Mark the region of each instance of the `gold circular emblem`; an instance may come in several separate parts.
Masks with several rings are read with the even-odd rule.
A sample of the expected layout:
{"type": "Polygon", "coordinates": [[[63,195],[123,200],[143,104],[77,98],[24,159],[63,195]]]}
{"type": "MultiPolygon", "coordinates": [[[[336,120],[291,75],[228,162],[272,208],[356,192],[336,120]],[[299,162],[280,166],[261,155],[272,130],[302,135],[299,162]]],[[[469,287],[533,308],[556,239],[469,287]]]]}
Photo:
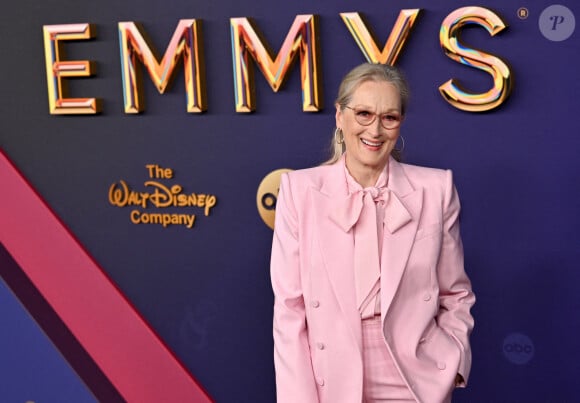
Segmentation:
{"type": "Polygon", "coordinates": [[[279,169],[271,172],[263,178],[258,188],[256,197],[257,207],[260,216],[266,225],[267,225],[272,229],[274,229],[274,224],[276,203],[278,195],[281,176],[284,173],[292,171],[291,169],[279,169]]]}

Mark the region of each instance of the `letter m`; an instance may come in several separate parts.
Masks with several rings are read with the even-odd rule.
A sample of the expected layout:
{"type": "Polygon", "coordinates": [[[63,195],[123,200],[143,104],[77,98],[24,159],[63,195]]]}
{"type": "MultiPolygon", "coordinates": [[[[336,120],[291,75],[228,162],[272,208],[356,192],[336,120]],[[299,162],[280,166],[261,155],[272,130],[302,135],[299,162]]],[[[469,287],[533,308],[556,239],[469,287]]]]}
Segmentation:
{"type": "Polygon", "coordinates": [[[290,66],[298,53],[300,60],[301,82],[302,93],[303,111],[315,112],[321,110],[321,95],[319,75],[319,50],[318,41],[317,18],[313,15],[297,15],[275,59],[272,59],[270,50],[265,46],[262,38],[256,31],[248,18],[231,18],[230,21],[236,109],[237,112],[251,112],[255,110],[254,78],[249,59],[250,55],[254,60],[274,92],[279,90],[287,77],[290,66]]]}
{"type": "Polygon", "coordinates": [[[201,22],[194,19],[180,20],[161,62],[151,49],[135,22],[119,22],[118,27],[119,31],[125,113],[132,114],[141,112],[143,108],[142,85],[137,64],[138,60],[144,65],[150,77],[160,94],[164,93],[170,83],[179,59],[183,58],[186,95],[187,103],[187,113],[198,113],[206,110],[205,79],[203,65],[203,55],[201,35],[201,22]]]}

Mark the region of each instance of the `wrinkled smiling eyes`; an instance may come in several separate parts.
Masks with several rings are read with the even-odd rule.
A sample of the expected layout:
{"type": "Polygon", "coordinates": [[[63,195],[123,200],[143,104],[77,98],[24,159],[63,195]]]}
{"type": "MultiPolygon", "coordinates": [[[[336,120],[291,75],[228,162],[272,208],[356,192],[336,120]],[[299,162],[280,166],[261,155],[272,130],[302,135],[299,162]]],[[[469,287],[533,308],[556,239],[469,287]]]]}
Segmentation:
{"type": "Polygon", "coordinates": [[[378,115],[376,113],[363,109],[353,108],[345,105],[345,108],[352,110],[356,121],[363,126],[367,126],[372,124],[378,116],[381,124],[385,129],[393,129],[399,126],[402,119],[400,115],[391,113],[384,114],[378,115]]]}

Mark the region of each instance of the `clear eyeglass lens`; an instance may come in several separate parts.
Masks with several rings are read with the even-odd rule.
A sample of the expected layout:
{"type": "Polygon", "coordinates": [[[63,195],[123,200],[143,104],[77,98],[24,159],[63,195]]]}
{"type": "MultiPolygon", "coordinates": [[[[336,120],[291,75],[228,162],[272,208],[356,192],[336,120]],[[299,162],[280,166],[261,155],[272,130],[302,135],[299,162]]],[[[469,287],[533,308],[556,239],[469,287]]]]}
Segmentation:
{"type": "MultiPolygon", "coordinates": [[[[376,113],[364,110],[359,110],[346,106],[347,108],[352,110],[354,114],[355,119],[358,123],[362,125],[367,126],[373,123],[377,117],[376,113]]],[[[397,116],[389,114],[385,114],[380,116],[381,125],[386,129],[390,129],[394,128],[398,126],[400,122],[400,118],[397,116]]]]}

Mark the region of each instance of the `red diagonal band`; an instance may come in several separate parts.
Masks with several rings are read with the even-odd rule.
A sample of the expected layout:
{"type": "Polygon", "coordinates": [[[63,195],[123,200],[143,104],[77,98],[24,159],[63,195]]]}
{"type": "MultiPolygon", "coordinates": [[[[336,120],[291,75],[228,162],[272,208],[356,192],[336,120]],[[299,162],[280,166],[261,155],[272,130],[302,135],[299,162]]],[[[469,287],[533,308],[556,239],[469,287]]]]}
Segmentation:
{"type": "Polygon", "coordinates": [[[206,403],[212,401],[200,386],[111,281],[8,159],[0,149],[0,240],[35,286],[118,391],[129,402],[185,402],[206,403]]]}

